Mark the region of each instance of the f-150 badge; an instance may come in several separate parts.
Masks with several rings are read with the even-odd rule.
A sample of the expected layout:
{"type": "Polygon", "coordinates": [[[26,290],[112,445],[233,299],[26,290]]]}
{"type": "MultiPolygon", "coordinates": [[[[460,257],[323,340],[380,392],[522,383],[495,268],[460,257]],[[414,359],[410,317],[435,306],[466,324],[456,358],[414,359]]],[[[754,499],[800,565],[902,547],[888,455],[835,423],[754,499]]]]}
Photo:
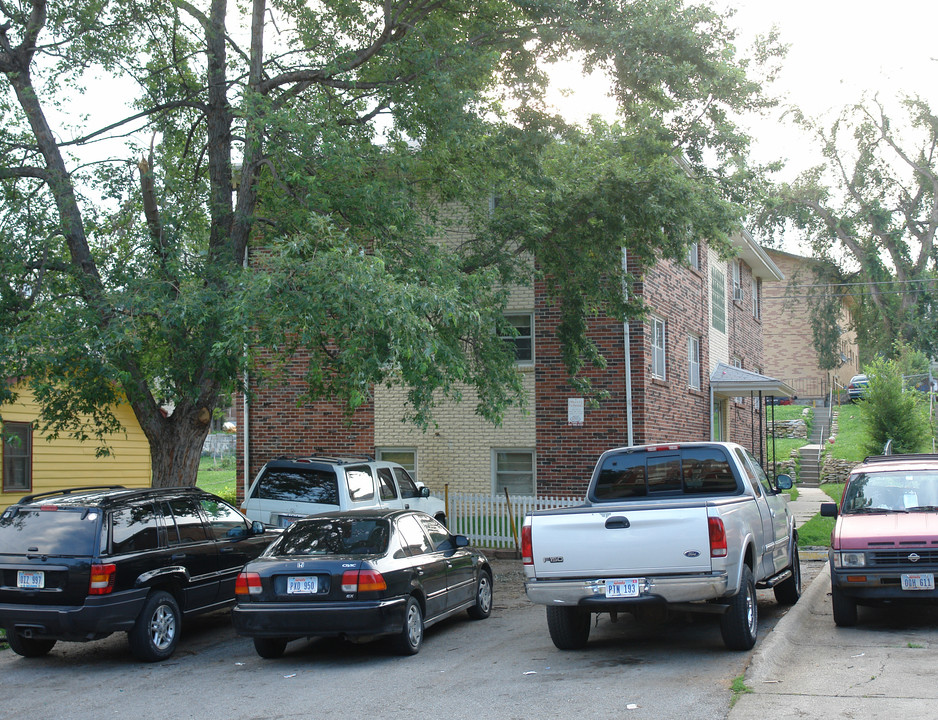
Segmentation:
{"type": "Polygon", "coordinates": [[[563,556],[553,556],[551,557],[545,557],[544,560],[545,563],[551,563],[553,564],[565,562],[563,556]]]}

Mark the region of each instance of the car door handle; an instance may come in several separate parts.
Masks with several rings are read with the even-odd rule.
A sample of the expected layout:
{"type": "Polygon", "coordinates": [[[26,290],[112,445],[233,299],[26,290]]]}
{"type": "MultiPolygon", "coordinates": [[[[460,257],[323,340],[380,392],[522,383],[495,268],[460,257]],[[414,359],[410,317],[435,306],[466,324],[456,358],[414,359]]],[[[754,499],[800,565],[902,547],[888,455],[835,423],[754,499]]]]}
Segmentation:
{"type": "Polygon", "coordinates": [[[630,524],[627,518],[619,516],[608,518],[605,523],[605,528],[610,529],[620,529],[629,528],[630,524]]]}
{"type": "Polygon", "coordinates": [[[404,505],[404,509],[410,509],[410,504],[406,503],[404,505]]]}
{"type": "Polygon", "coordinates": [[[425,573],[424,569],[422,567],[418,567],[417,566],[416,571],[419,576],[423,576],[425,573]]]}
{"type": "Polygon", "coordinates": [[[174,561],[178,561],[182,560],[186,557],[185,553],[176,553],[172,555],[171,556],[170,560],[174,561]]]}
{"type": "Polygon", "coordinates": [[[220,550],[221,553],[231,553],[235,550],[234,549],[233,547],[221,547],[220,550]]]}

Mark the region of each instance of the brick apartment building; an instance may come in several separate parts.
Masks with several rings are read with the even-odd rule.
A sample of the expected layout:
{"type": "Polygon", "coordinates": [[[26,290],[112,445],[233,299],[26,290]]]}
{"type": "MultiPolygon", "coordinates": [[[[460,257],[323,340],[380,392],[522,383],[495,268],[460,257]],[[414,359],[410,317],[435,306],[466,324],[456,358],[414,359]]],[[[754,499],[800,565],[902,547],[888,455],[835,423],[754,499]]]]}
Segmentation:
{"type": "Polygon", "coordinates": [[[841,307],[838,324],[841,329],[839,353],[841,360],[840,366],[830,371],[819,368],[818,354],[814,347],[808,304],[805,297],[818,282],[813,269],[820,261],[765,247],[765,252],[781,270],[785,279],[767,281],[764,286],[764,300],[763,304],[765,368],[767,373],[791,386],[801,401],[825,399],[832,388],[845,387],[852,376],[860,372],[857,341],[849,306],[845,302],[841,307]]]}
{"type": "Polygon", "coordinates": [[[498,428],[475,416],[473,398],[438,408],[434,425],[425,432],[403,423],[404,391],[376,387],[371,402],[359,409],[348,425],[338,404],[323,401],[298,407],[305,359],[298,355],[288,377],[278,388],[256,388],[251,405],[238,405],[238,452],[239,496],[267,459],[282,455],[327,454],[366,454],[401,463],[437,495],[445,489],[462,492],[548,495],[581,495],[597,457],[609,447],[657,442],[726,439],[742,443],[758,458],[763,450],[760,395],[788,395],[788,387],[764,375],[762,286],[783,280],[781,271],[745,231],[733,240],[739,256],[727,262],[703,244],[692,246],[686,263],[663,261],[644,271],[629,260],[628,270],[642,281],[635,287],[650,309],[647,318],[623,324],[607,317],[591,321],[591,333],[607,361],[607,368],[589,372],[594,387],[610,394],[598,407],[590,407],[568,384],[555,332],[559,319],[540,284],[513,292],[507,315],[520,334],[513,340],[529,403],[527,414],[512,409],[498,428]]]}

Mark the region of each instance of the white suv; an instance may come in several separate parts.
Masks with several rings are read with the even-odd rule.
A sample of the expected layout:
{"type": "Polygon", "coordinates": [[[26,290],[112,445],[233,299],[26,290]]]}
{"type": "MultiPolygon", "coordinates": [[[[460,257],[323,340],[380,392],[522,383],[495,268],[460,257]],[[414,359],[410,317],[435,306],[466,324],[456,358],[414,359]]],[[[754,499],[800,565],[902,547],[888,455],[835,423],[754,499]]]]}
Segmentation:
{"type": "Polygon", "coordinates": [[[430,496],[428,488],[415,482],[404,467],[392,462],[376,461],[369,457],[332,457],[313,456],[300,458],[280,458],[270,461],[261,469],[250,488],[242,508],[249,519],[284,528],[300,517],[331,511],[384,507],[421,510],[446,525],[445,506],[442,500],[430,496]]]}

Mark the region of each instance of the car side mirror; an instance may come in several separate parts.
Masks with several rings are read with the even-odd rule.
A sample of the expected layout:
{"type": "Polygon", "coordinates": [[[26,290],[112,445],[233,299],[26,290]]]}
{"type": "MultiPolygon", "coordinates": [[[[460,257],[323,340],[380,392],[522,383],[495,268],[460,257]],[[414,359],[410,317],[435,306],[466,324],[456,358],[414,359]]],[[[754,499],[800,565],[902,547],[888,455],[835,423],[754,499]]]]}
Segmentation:
{"type": "Polygon", "coordinates": [[[787,490],[793,488],[793,481],[790,475],[784,474],[779,474],[776,479],[776,485],[779,490],[787,490]]]}
{"type": "Polygon", "coordinates": [[[836,518],[838,514],[838,507],[836,503],[830,502],[826,502],[820,504],[820,515],[824,517],[829,517],[836,518]]]}
{"type": "Polygon", "coordinates": [[[425,486],[421,486],[419,489],[419,496],[422,498],[426,498],[430,497],[430,493],[429,488],[425,486]]]}
{"type": "Polygon", "coordinates": [[[470,545],[469,539],[463,535],[454,535],[455,542],[456,548],[466,547],[470,545]]]}
{"type": "Polygon", "coordinates": [[[251,533],[254,535],[261,535],[265,533],[266,527],[263,522],[259,521],[253,521],[251,528],[251,533]]]}

